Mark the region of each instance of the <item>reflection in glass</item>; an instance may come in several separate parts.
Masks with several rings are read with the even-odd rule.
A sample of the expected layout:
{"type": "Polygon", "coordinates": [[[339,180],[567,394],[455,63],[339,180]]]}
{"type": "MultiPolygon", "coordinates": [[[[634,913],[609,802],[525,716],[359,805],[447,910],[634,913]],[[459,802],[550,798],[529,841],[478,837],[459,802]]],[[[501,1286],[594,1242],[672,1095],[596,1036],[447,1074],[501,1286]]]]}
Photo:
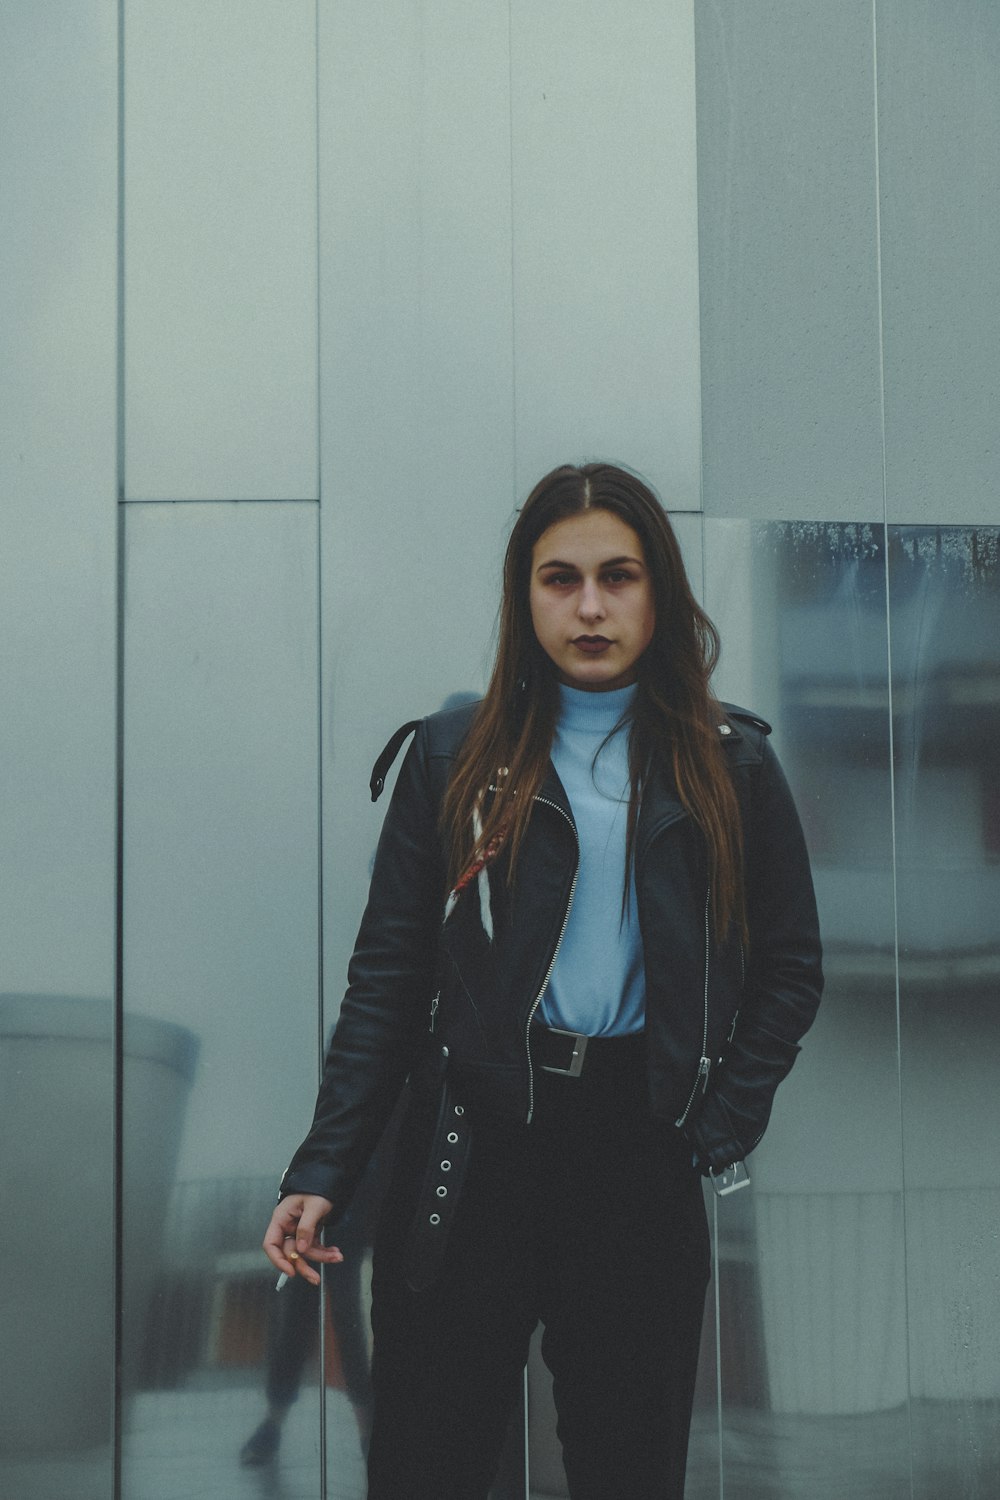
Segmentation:
{"type": "Polygon", "coordinates": [[[721,630],[724,656],[716,684],[722,696],[749,706],[773,723],[776,746],[796,797],[812,855],[826,959],[827,988],[817,1021],[792,1074],[779,1091],[768,1135],[750,1158],[751,1190],[717,1206],[724,1483],[743,1500],[789,1500],[800,1495],[880,1499],[905,1493],[908,1477],[901,1175],[895,1010],[884,554],[881,529],[860,524],[705,522],[706,607],[721,630]]]}
{"type": "Polygon", "coordinates": [[[109,1491],[114,1317],[111,1190],[113,1062],[111,998],[34,994],[0,994],[0,1198],[7,1210],[0,1264],[0,1330],[3,1364],[0,1406],[0,1495],[13,1497],[51,1494],[75,1500],[109,1491]]]}
{"type": "Polygon", "coordinates": [[[1000,1350],[994,1325],[1000,1270],[1000,1172],[994,1148],[1000,1137],[1000,1018],[1000,797],[997,774],[1000,721],[1000,532],[997,528],[897,527],[889,531],[889,584],[892,627],[902,1100],[906,1174],[907,1313],[914,1442],[914,1495],[924,1500],[1000,1493],[1000,1350]]]}
{"type": "MultiPolygon", "coordinates": [[[[257,1496],[262,1489],[285,1500],[312,1500],[319,1490],[320,1408],[316,1354],[306,1344],[277,1454],[263,1475],[241,1464],[241,1448],[266,1414],[268,1320],[287,1311],[259,1245],[280,1177],[313,1094],[318,1027],[317,871],[318,867],[316,507],[279,504],[129,505],[125,519],[123,1189],[122,1500],[161,1500],[168,1495],[257,1496]]],[[[298,1321],[318,1323],[318,1304],[298,1321]]],[[[354,1473],[362,1472],[356,1427],[354,1473]]]]}

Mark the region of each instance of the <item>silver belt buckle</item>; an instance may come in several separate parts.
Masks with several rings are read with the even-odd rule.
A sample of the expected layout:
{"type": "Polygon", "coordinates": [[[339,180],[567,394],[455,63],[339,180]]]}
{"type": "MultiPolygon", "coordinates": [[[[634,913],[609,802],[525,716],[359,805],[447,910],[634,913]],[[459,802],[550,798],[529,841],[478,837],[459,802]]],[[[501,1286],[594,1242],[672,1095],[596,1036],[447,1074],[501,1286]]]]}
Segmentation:
{"type": "Polygon", "coordinates": [[[569,1077],[579,1077],[582,1071],[585,1056],[589,1039],[587,1035],[575,1033],[558,1028],[548,1028],[554,1034],[573,1038],[574,1046],[569,1066],[565,1068],[551,1065],[542,1065],[542,1071],[569,1077]]]}

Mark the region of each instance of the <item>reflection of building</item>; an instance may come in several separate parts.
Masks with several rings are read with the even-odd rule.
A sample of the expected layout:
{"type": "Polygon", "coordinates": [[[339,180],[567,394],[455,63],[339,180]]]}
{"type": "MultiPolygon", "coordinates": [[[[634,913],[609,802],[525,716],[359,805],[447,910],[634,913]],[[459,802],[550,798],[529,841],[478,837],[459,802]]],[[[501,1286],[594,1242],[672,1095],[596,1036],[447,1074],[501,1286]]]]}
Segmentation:
{"type": "Polygon", "coordinates": [[[880,528],[828,524],[756,526],[752,546],[760,607],[778,618],[759,632],[780,662],[774,711],[813,847],[830,985],[821,1021],[822,1047],[807,1049],[797,1084],[811,1083],[810,1127],[772,1136],[759,1153],[757,1215],[772,1398],[779,1410],[848,1413],[897,1405],[910,1396],[958,1401],[995,1399],[1000,1383],[995,1345],[982,1337],[955,1341],[954,1328],[971,1283],[985,1289],[1000,1272],[996,1246],[981,1234],[1000,1190],[966,1143],[996,1136],[994,1005],[1000,968],[1000,892],[992,786],[992,729],[1000,699],[994,643],[1000,638],[1000,586],[996,529],[890,529],[888,567],[880,528]],[[966,1290],[949,1285],[955,1265],[965,1266],[966,1290]]]}

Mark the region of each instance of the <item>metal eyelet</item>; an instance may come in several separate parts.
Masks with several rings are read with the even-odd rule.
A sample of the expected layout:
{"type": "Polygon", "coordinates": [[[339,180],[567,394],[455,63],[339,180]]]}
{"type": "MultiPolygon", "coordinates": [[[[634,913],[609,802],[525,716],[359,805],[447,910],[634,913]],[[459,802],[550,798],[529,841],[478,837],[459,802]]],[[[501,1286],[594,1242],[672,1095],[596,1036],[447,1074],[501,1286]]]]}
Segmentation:
{"type": "Polygon", "coordinates": [[[436,1190],[436,1195],[442,1198],[447,1196],[448,1189],[443,1185],[439,1185],[436,1190]]]}
{"type": "Polygon", "coordinates": [[[441,1221],[441,1216],[436,1213],[429,1215],[429,1221],[431,1225],[438,1225],[441,1221]]]}
{"type": "Polygon", "coordinates": [[[451,1170],[451,1164],[450,1160],[443,1160],[440,1164],[440,1171],[446,1172],[451,1170]]]}
{"type": "Polygon", "coordinates": [[[447,1140],[449,1144],[454,1144],[458,1142],[459,1138],[458,1134],[455,1132],[450,1132],[447,1136],[447,1140]]]}
{"type": "Polygon", "coordinates": [[[465,1112],[464,1107],[460,1105],[456,1105],[454,1108],[454,1112],[456,1116],[463,1116],[465,1112]]]}

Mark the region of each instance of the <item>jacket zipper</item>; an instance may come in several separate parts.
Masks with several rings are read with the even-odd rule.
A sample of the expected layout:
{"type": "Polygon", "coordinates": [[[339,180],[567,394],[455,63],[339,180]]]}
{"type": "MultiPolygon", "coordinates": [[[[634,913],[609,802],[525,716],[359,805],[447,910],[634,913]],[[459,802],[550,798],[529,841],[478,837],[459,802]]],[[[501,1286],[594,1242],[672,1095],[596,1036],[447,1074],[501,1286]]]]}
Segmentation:
{"type": "Polygon", "coordinates": [[[739,943],[739,950],[741,977],[740,1001],[733,1016],[726,1041],[727,1047],[731,1044],[735,1033],[742,1005],[742,997],[746,982],[745,958],[742,938],[739,943]]]}
{"type": "Polygon", "coordinates": [[[433,1034],[435,1030],[436,1016],[440,1003],[440,990],[431,1001],[428,1031],[433,1034]]]}
{"type": "Polygon", "coordinates": [[[529,1105],[526,1123],[530,1124],[533,1118],[534,1100],[533,1084],[534,1080],[533,1069],[530,1052],[530,1027],[549,982],[567,926],[579,875],[579,837],[573,820],[559,804],[537,795],[534,800],[555,809],[568,823],[572,830],[577,847],[577,858],[563,921],[552,956],[540,989],[529,1011],[525,1031],[525,1042],[528,1068],[529,1090],[529,1105]]]}
{"type": "Polygon", "coordinates": [[[711,888],[706,895],[704,922],[705,951],[704,972],[703,1033],[701,1055],[697,1075],[689,1098],[682,1113],[675,1122],[677,1127],[683,1127],[689,1115],[700,1087],[703,1094],[707,1091],[712,1063],[707,1055],[707,1049],[709,1026],[709,963],[710,941],[710,908],[711,888]]]}

